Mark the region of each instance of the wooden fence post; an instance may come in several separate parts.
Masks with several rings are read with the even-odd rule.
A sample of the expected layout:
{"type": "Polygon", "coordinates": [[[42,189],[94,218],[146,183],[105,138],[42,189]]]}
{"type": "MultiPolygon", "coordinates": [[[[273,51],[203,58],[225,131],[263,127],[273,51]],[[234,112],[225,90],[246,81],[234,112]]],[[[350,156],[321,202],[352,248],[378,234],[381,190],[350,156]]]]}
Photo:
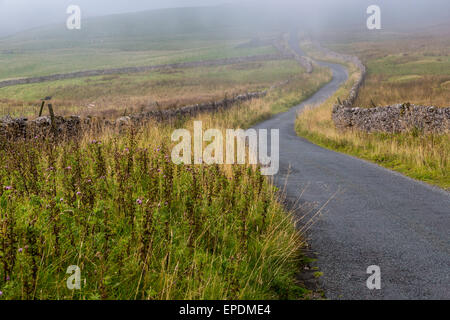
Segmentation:
{"type": "Polygon", "coordinates": [[[50,115],[51,121],[51,126],[54,133],[56,130],[55,116],[54,113],[53,109],[52,104],[48,104],[48,107],[50,115]]]}
{"type": "Polygon", "coordinates": [[[45,104],[45,100],[43,100],[40,108],[39,117],[43,116],[42,115],[43,109],[45,104]]]}

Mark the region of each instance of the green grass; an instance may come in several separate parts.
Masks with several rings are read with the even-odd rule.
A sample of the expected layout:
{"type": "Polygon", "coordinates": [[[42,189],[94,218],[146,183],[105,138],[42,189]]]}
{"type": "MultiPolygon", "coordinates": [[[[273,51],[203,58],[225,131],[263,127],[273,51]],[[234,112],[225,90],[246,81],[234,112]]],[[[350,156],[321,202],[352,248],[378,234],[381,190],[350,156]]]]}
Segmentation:
{"type": "MultiPolygon", "coordinates": [[[[0,265],[0,290],[4,293],[0,299],[280,299],[299,298],[304,291],[293,282],[299,261],[300,240],[292,220],[279,203],[275,189],[252,168],[244,166],[177,166],[170,161],[170,134],[175,127],[165,125],[151,124],[137,133],[131,132],[126,136],[108,135],[88,138],[87,142],[58,145],[45,140],[11,143],[2,140],[0,176],[0,251],[2,258],[0,265]],[[71,291],[66,288],[66,268],[71,265],[78,265],[86,282],[80,291],[71,291]]],[[[245,124],[255,121],[265,113],[257,104],[245,104],[215,117],[205,116],[199,118],[213,127],[220,127],[230,123],[245,124]]],[[[181,125],[189,127],[189,122],[181,125]]]]}
{"type": "Polygon", "coordinates": [[[390,55],[384,58],[377,59],[368,61],[367,64],[369,75],[373,75],[382,74],[388,76],[422,75],[427,75],[431,74],[436,75],[448,75],[448,70],[450,70],[450,57],[448,56],[428,57],[423,54],[409,54],[408,56],[400,55],[390,55]]]}
{"type": "Polygon", "coordinates": [[[276,114],[287,111],[294,106],[298,105],[318,91],[323,86],[333,79],[330,69],[315,67],[311,75],[305,74],[299,79],[295,79],[285,86],[287,87],[279,91],[277,98],[272,105],[272,114],[276,114]]]}
{"type": "Polygon", "coordinates": [[[323,147],[336,151],[352,155],[356,157],[370,161],[392,170],[399,172],[407,176],[445,189],[450,190],[450,178],[449,171],[450,167],[448,157],[450,150],[450,142],[448,137],[444,135],[440,135],[432,137],[428,136],[418,137],[411,133],[395,134],[389,134],[377,133],[367,134],[360,132],[354,132],[338,139],[328,137],[318,132],[314,132],[299,124],[297,124],[297,131],[299,135],[323,147]],[[433,145],[430,146],[430,140],[433,140],[433,145]]]}
{"type": "Polygon", "coordinates": [[[399,82],[408,82],[412,80],[419,80],[423,78],[419,75],[403,75],[401,76],[393,76],[388,79],[388,82],[398,83],[399,82]]]}
{"type": "MultiPolygon", "coordinates": [[[[161,10],[88,19],[83,22],[82,29],[78,31],[68,31],[61,25],[54,25],[29,31],[0,40],[0,80],[47,75],[85,70],[152,65],[278,53],[269,43],[278,36],[275,32],[248,25],[247,13],[233,12],[233,19],[223,19],[223,12],[234,9],[222,8],[206,8],[161,10]],[[259,45],[240,46],[255,38],[266,40],[259,45]]],[[[109,117],[113,117],[156,105],[164,108],[223,99],[224,96],[267,87],[282,78],[288,78],[301,69],[293,62],[273,62],[246,66],[190,69],[183,69],[179,73],[165,74],[156,72],[128,75],[117,75],[77,79],[4,88],[0,92],[0,115],[35,117],[40,99],[44,96],[53,96],[57,113],[63,115],[78,113],[109,117]],[[91,105],[95,105],[95,110],[91,110],[91,105]]]]}
{"type": "Polygon", "coordinates": [[[264,90],[277,83],[303,75],[303,70],[295,61],[283,60],[210,67],[191,68],[167,71],[163,70],[136,74],[100,76],[9,87],[0,89],[1,98],[0,103],[0,115],[25,116],[35,116],[40,99],[45,96],[52,96],[56,112],[61,115],[78,114],[103,115],[113,117],[124,112],[135,112],[140,110],[141,106],[148,106],[153,102],[162,107],[177,107],[183,105],[222,100],[226,94],[231,95],[244,92],[264,90]],[[95,108],[88,107],[95,104],[95,108]]]}
{"type": "Polygon", "coordinates": [[[57,99],[93,99],[101,97],[107,94],[111,94],[116,96],[133,95],[141,94],[144,86],[148,91],[160,89],[154,87],[160,87],[168,85],[183,86],[198,83],[214,86],[222,83],[226,84],[230,83],[238,85],[261,83],[265,85],[280,81],[302,73],[302,68],[294,61],[285,60],[232,65],[215,67],[205,67],[181,69],[168,72],[153,71],[144,73],[101,76],[71,79],[1,88],[0,93],[3,98],[29,102],[39,100],[44,95],[48,94],[57,99]]]}
{"type": "Polygon", "coordinates": [[[365,84],[361,90],[356,104],[362,106],[370,106],[372,101],[378,105],[385,105],[408,102],[421,105],[432,105],[440,107],[449,107],[450,91],[445,86],[446,81],[449,81],[450,77],[447,70],[450,70],[450,56],[438,55],[429,56],[425,53],[421,53],[411,54],[406,52],[401,54],[393,55],[378,59],[371,59],[367,60],[368,74],[365,84]]]}
{"type": "Polygon", "coordinates": [[[203,43],[202,47],[182,50],[159,50],[133,51],[125,51],[106,49],[63,49],[51,50],[43,52],[21,53],[0,53],[0,63],[3,67],[1,68],[0,75],[1,80],[8,79],[47,75],[97,69],[103,69],[136,66],[143,66],[195,61],[236,57],[243,56],[275,53],[275,49],[271,47],[247,48],[236,48],[237,42],[235,41],[227,44],[221,43],[214,44],[208,43],[203,43]]]}
{"type": "Polygon", "coordinates": [[[342,38],[338,41],[330,39],[327,45],[336,51],[358,56],[367,67],[368,74],[364,85],[355,104],[362,107],[372,107],[372,102],[380,106],[409,102],[420,105],[433,105],[439,107],[449,107],[450,91],[444,84],[450,80],[449,72],[450,68],[450,35],[446,27],[438,28],[432,33],[426,31],[414,33],[381,32],[378,36],[361,33],[359,37],[349,38],[342,38]]]}
{"type": "Polygon", "coordinates": [[[142,145],[145,135],[135,138],[108,140],[88,145],[68,144],[62,147],[46,143],[3,145],[1,159],[9,165],[0,170],[1,183],[0,200],[2,230],[0,237],[2,260],[0,264],[0,287],[3,293],[1,299],[272,299],[288,298],[298,290],[292,281],[299,241],[294,226],[274,197],[274,190],[250,168],[235,167],[229,176],[221,168],[213,166],[191,167],[174,165],[166,157],[170,154],[166,146],[142,145]],[[66,288],[66,270],[71,264],[81,267],[83,280],[82,291],[72,291],[66,288]],[[24,168],[18,158],[7,156],[6,151],[31,159],[24,168]],[[12,190],[5,190],[6,186],[12,186],[12,190]]]}
{"type": "MultiPolygon", "coordinates": [[[[170,74],[164,72],[79,79],[4,89],[2,96],[31,103],[45,91],[67,100],[83,98],[87,100],[109,97],[127,105],[126,94],[137,95],[160,88],[161,95],[178,97],[197,85],[206,94],[224,92],[222,88],[266,88],[279,80],[291,79],[288,84],[274,90],[264,99],[256,99],[212,115],[208,114],[170,124],[151,123],[122,135],[110,131],[63,144],[39,137],[32,141],[0,142],[0,281],[1,299],[296,299],[305,297],[310,293],[296,284],[295,276],[301,263],[302,241],[292,216],[284,210],[278,191],[251,166],[177,166],[170,161],[172,130],[179,128],[192,129],[192,120],[203,120],[203,128],[245,128],[293,105],[330,80],[330,73],[321,69],[307,76],[291,60],[266,63],[180,70],[170,74]],[[75,264],[81,268],[82,287],[81,291],[71,291],[66,288],[67,268],[75,264]]],[[[79,34],[68,34],[52,27],[1,41],[1,59],[9,68],[1,70],[0,77],[16,77],[106,67],[196,60],[274,52],[271,47],[237,49],[236,45],[247,41],[258,32],[236,28],[236,16],[224,26],[219,12],[200,20],[195,10],[187,14],[167,16],[158,12],[152,21],[147,14],[131,15],[119,22],[111,16],[96,20],[79,34]]]]}
{"type": "Polygon", "coordinates": [[[94,69],[161,64],[262,54],[274,53],[275,49],[269,46],[242,48],[237,46],[257,36],[270,39],[277,36],[271,31],[261,31],[258,25],[248,23],[246,13],[224,8],[184,8],[180,9],[160,10],[93,18],[83,21],[81,30],[67,31],[64,24],[48,26],[25,32],[0,40],[0,79],[27,77],[94,69]],[[234,19],[223,19],[226,13],[234,19]]]}
{"type": "Polygon", "coordinates": [[[110,133],[88,137],[77,143],[55,144],[48,140],[36,139],[30,142],[0,142],[0,255],[0,289],[3,293],[0,299],[291,299],[309,298],[310,293],[296,283],[295,276],[300,269],[302,241],[296,229],[293,217],[284,210],[276,189],[253,168],[245,166],[177,166],[170,161],[170,134],[177,127],[192,129],[192,120],[202,120],[205,128],[246,128],[280,110],[288,108],[290,101],[280,99],[286,95],[299,100],[330,80],[330,72],[318,68],[313,75],[299,74],[287,85],[274,90],[266,98],[250,101],[213,115],[202,115],[171,126],[154,123],[125,135],[110,133]],[[71,291],[66,288],[67,268],[77,264],[81,269],[82,287],[81,291],[71,291]]]}

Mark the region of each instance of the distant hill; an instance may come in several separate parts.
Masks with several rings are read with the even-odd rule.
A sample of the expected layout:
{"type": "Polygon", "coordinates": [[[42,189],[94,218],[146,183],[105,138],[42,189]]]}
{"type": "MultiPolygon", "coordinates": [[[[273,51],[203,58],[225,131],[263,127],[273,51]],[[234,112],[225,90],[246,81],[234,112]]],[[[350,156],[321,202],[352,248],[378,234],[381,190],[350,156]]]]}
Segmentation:
{"type": "MultiPolygon", "coordinates": [[[[219,7],[185,8],[164,9],[91,18],[83,20],[81,30],[67,30],[64,24],[52,25],[23,32],[0,40],[0,48],[43,49],[56,49],[85,46],[92,47],[98,46],[103,48],[124,49],[130,43],[139,40],[146,50],[144,40],[160,43],[164,40],[194,38],[198,40],[223,40],[234,38],[238,35],[245,38],[247,34],[258,33],[261,29],[282,30],[282,28],[276,26],[277,21],[268,24],[268,19],[255,18],[250,8],[240,8],[227,6],[219,7]]],[[[154,49],[154,42],[151,47],[154,49]]]]}
{"type": "Polygon", "coordinates": [[[270,44],[262,47],[244,48],[238,46],[254,38],[278,36],[279,32],[286,29],[279,24],[276,19],[255,14],[251,8],[241,8],[228,6],[166,9],[89,18],[82,21],[81,30],[68,30],[64,23],[29,30],[0,40],[0,79],[10,79],[86,70],[161,64],[214,59],[260,54],[271,54],[274,50],[270,44]]]}
{"type": "MultiPolygon", "coordinates": [[[[0,40],[0,48],[5,47],[30,45],[35,49],[39,47],[63,48],[86,45],[90,47],[96,43],[103,47],[122,48],[123,45],[136,39],[160,40],[194,37],[199,40],[212,39],[220,40],[230,38],[235,38],[237,34],[244,36],[261,32],[279,32],[298,27],[307,31],[348,30],[360,31],[366,29],[366,8],[375,2],[370,0],[310,1],[304,6],[305,1],[275,1],[269,6],[267,1],[256,2],[252,5],[245,5],[245,1],[240,5],[226,5],[211,7],[181,8],[164,9],[91,18],[82,21],[82,30],[76,31],[67,30],[64,23],[26,31],[0,40]],[[129,41],[119,43],[110,39],[125,39],[129,41]]],[[[448,0],[412,0],[407,2],[403,0],[380,0],[374,1],[382,8],[382,28],[391,31],[421,28],[448,21],[448,14],[450,7],[448,0]]]]}

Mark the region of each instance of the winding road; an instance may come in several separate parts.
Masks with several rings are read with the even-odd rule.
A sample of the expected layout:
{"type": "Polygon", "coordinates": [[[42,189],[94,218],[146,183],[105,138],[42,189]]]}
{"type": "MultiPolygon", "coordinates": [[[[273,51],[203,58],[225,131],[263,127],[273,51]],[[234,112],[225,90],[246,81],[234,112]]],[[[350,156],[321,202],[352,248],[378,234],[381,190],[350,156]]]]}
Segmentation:
{"type": "MultiPolygon", "coordinates": [[[[325,207],[317,221],[307,233],[309,243],[318,256],[317,266],[323,274],[319,283],[328,299],[450,299],[450,193],[414,180],[366,161],[319,147],[298,136],[294,129],[295,116],[305,105],[323,102],[335,92],[349,77],[343,66],[330,63],[319,62],[323,66],[329,67],[333,72],[333,80],[305,102],[254,127],[258,129],[280,129],[280,172],[274,179],[276,185],[286,190],[287,200],[291,203],[314,203],[317,208],[325,207]],[[381,290],[368,290],[366,283],[368,278],[367,269],[371,264],[381,267],[381,290]]],[[[291,36],[291,45],[299,54],[303,54],[295,38],[291,36]]],[[[300,209],[299,214],[305,211],[300,209]]]]}

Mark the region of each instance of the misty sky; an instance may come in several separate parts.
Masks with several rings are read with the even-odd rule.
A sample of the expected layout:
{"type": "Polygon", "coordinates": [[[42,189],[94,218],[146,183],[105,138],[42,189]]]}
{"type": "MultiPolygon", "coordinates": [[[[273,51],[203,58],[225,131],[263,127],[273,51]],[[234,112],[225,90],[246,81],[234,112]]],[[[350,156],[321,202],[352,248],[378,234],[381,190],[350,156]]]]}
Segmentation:
{"type": "Polygon", "coordinates": [[[420,24],[426,21],[432,21],[437,18],[450,20],[450,0],[445,0],[0,0],[0,36],[6,35],[43,25],[56,23],[66,20],[66,9],[71,3],[81,6],[83,18],[109,14],[175,7],[210,6],[226,4],[253,5],[259,7],[270,7],[283,8],[292,13],[310,12],[312,16],[320,22],[341,15],[348,13],[351,18],[350,12],[360,14],[359,18],[364,19],[364,7],[373,4],[378,4],[383,8],[385,14],[394,21],[397,15],[403,19],[407,18],[411,22],[420,24]]]}
{"type": "Polygon", "coordinates": [[[63,21],[67,18],[66,9],[70,4],[79,5],[82,9],[83,17],[113,14],[118,13],[177,7],[208,6],[232,2],[237,0],[0,0],[0,35],[3,35],[44,25],[63,21]]]}

